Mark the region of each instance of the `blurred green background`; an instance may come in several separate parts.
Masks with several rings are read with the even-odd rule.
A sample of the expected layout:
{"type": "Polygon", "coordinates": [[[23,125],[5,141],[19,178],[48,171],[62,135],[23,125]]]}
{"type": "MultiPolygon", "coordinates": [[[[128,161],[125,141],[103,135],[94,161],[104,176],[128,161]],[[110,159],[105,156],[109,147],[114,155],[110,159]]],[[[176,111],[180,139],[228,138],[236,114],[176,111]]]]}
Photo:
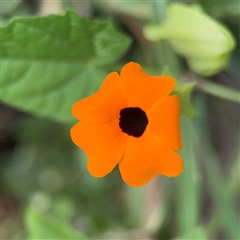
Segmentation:
{"type": "MultiPolygon", "coordinates": [[[[1,133],[0,137],[1,147],[1,239],[150,239],[159,239],[163,240],[174,239],[239,239],[239,196],[239,164],[240,160],[239,141],[239,122],[240,118],[239,97],[240,84],[239,55],[239,28],[240,8],[239,1],[178,1],[190,6],[197,3],[205,13],[226,27],[237,45],[229,53],[229,62],[225,69],[221,69],[213,74],[202,74],[193,70],[189,64],[187,57],[172,46],[169,39],[150,43],[142,31],[147,25],[162,23],[168,16],[167,8],[169,3],[176,1],[48,1],[38,1],[20,0],[16,1],[1,1],[1,25],[3,29],[13,18],[23,17],[45,16],[51,14],[63,14],[67,10],[71,10],[84,18],[112,21],[116,30],[130,39],[129,46],[115,62],[102,67],[106,73],[120,70],[125,63],[132,61],[139,62],[148,73],[160,75],[165,67],[182,83],[197,83],[191,95],[192,104],[198,115],[193,118],[180,117],[184,147],[180,153],[184,160],[185,170],[179,177],[170,179],[159,175],[142,188],[132,188],[123,183],[117,168],[105,178],[98,179],[91,177],[86,168],[87,159],[84,153],[73,144],[68,131],[74,123],[60,123],[53,119],[34,115],[13,107],[4,101],[1,105],[1,133]]],[[[5,80],[5,75],[1,73],[1,82],[5,80]]],[[[13,72],[17,70],[10,64],[10,68],[13,72]]],[[[4,60],[5,56],[2,51],[1,56],[4,60]]]]}

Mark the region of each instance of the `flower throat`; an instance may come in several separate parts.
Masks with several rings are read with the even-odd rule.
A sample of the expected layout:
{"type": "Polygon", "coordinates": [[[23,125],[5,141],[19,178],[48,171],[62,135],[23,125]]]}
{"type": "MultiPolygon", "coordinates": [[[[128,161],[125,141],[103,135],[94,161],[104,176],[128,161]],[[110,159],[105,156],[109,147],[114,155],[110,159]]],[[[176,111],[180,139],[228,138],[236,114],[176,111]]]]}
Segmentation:
{"type": "Polygon", "coordinates": [[[148,119],[146,114],[141,108],[135,107],[131,107],[129,108],[125,108],[120,111],[120,120],[119,125],[122,131],[126,133],[131,136],[136,137],[140,137],[144,132],[148,123],[148,119]]]}

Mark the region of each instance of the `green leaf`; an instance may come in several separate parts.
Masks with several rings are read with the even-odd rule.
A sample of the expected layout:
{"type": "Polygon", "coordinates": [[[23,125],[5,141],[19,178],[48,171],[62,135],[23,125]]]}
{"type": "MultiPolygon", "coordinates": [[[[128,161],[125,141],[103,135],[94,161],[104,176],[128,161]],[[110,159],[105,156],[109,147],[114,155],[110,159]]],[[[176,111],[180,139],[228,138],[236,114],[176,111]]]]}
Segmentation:
{"type": "Polygon", "coordinates": [[[24,18],[14,19],[6,28],[1,28],[2,42],[1,54],[2,62],[2,91],[1,98],[4,102],[22,110],[64,122],[72,121],[71,110],[71,106],[77,101],[89,95],[98,90],[99,86],[106,76],[108,72],[103,71],[102,66],[115,62],[126,51],[130,43],[129,39],[116,31],[110,22],[106,22],[94,21],[81,18],[73,12],[69,11],[63,16],[51,15],[46,17],[24,18]]]}
{"type": "MultiPolygon", "coordinates": [[[[196,85],[196,83],[192,83],[184,84],[180,82],[175,79],[176,83],[174,90],[171,93],[171,95],[176,95],[179,97],[180,101],[181,108],[180,109],[181,115],[185,117],[192,117],[197,116],[197,113],[192,106],[191,101],[191,92],[196,85]]],[[[172,73],[168,67],[166,66],[165,66],[162,73],[163,76],[172,76],[174,77],[172,73]]]]}
{"type": "Polygon", "coordinates": [[[25,223],[27,234],[28,239],[79,239],[77,240],[84,239],[84,240],[88,239],[87,237],[79,233],[66,222],[54,217],[55,216],[49,215],[45,215],[43,214],[33,206],[31,206],[26,209],[25,216],[25,223]]]}
{"type": "Polygon", "coordinates": [[[179,82],[178,81],[171,95],[178,95],[179,98],[181,103],[181,115],[187,117],[192,117],[197,116],[197,113],[192,106],[191,101],[191,97],[190,99],[192,89],[196,86],[196,83],[193,83],[183,84],[179,82]]]}

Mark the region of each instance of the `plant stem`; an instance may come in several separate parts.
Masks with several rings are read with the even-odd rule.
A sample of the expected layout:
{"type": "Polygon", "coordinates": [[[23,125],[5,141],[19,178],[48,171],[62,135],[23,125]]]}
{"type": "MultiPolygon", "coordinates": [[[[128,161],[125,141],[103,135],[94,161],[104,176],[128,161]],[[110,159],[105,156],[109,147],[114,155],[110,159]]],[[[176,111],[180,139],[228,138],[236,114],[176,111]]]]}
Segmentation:
{"type": "Polygon", "coordinates": [[[166,10],[167,0],[165,1],[158,1],[154,0],[150,3],[152,3],[153,13],[153,17],[152,22],[158,24],[156,23],[161,23],[165,20],[166,14],[166,10]]]}
{"type": "MultiPolygon", "coordinates": [[[[155,58],[157,68],[162,69],[166,66],[168,66],[171,70],[174,76],[177,77],[179,76],[180,68],[178,58],[171,48],[169,44],[166,40],[162,40],[155,43],[152,43],[152,54],[155,58]]],[[[162,24],[165,20],[166,16],[167,4],[167,0],[163,1],[161,1],[153,0],[152,2],[151,0],[152,12],[152,16],[151,23],[154,24],[162,24]]]]}
{"type": "Polygon", "coordinates": [[[240,92],[234,89],[231,89],[229,88],[216,83],[211,82],[205,79],[202,79],[198,78],[197,81],[197,88],[201,90],[214,96],[218,97],[235,102],[240,103],[240,92]]]}
{"type": "Polygon", "coordinates": [[[193,121],[191,119],[181,118],[181,128],[183,144],[184,147],[179,154],[180,154],[184,162],[184,172],[178,177],[176,194],[178,201],[178,203],[176,211],[177,215],[176,217],[177,221],[177,225],[179,232],[179,234],[183,235],[189,231],[189,229],[193,229],[197,227],[199,221],[200,211],[200,196],[201,194],[199,178],[199,170],[198,163],[196,157],[196,153],[194,150],[194,143],[193,139],[195,138],[194,133],[193,121]]]}
{"type": "MultiPolygon", "coordinates": [[[[166,6],[166,1],[161,1],[159,2],[155,0],[154,0],[151,2],[152,8],[152,19],[151,23],[154,24],[159,24],[163,22],[165,18],[166,12],[165,14],[166,6]]],[[[166,52],[164,46],[164,42],[162,41],[156,43],[152,43],[153,49],[153,53],[155,56],[157,67],[162,67],[166,65],[167,65],[167,59],[166,52]]]]}

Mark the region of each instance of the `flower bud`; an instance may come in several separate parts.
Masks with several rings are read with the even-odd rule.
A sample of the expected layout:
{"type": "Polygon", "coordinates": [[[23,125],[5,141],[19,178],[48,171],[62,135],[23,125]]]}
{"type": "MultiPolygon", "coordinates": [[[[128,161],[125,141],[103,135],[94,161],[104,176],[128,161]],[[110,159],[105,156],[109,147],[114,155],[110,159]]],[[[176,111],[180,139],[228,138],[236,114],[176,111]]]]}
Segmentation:
{"type": "Polygon", "coordinates": [[[202,75],[208,76],[216,73],[227,66],[230,51],[232,51],[235,45],[234,39],[229,31],[221,24],[202,11],[199,7],[176,3],[169,5],[167,12],[167,19],[163,24],[157,25],[149,25],[144,28],[144,34],[147,39],[151,41],[157,41],[163,39],[168,40],[175,51],[180,55],[186,57],[190,68],[194,71],[202,75]]]}

